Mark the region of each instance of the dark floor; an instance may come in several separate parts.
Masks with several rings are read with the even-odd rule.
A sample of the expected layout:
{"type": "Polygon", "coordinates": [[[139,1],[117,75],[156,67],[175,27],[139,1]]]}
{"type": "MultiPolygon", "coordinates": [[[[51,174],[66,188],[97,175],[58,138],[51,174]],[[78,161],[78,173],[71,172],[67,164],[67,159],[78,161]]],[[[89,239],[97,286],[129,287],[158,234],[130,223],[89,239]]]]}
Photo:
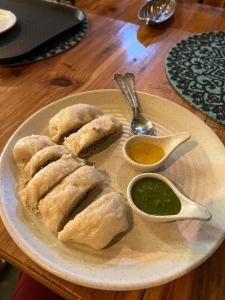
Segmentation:
{"type": "Polygon", "coordinates": [[[1,270],[0,271],[0,300],[10,300],[12,295],[13,294],[15,289],[18,271],[17,269],[12,266],[8,264],[3,268],[5,269],[1,270]]]}

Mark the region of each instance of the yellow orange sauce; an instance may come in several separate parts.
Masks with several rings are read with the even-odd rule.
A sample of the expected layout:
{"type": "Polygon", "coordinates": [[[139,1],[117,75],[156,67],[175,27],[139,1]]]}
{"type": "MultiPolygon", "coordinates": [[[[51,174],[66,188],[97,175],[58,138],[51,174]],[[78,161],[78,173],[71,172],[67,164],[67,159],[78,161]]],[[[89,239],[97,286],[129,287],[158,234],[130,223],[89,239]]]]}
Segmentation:
{"type": "Polygon", "coordinates": [[[129,146],[128,151],[127,151],[130,158],[134,161],[140,164],[152,164],[156,163],[162,159],[165,154],[165,153],[162,147],[158,145],[150,143],[144,142],[138,142],[140,143],[135,143],[129,146]]]}

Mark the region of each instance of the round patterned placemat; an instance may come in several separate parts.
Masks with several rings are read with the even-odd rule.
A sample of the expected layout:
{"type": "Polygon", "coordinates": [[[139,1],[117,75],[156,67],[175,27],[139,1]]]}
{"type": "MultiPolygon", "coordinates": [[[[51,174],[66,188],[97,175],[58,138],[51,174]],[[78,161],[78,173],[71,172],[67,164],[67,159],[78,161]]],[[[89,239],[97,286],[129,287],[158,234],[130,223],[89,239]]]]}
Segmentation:
{"type": "Polygon", "coordinates": [[[171,48],[166,59],[166,70],[169,81],[181,96],[193,106],[208,116],[216,120],[220,123],[225,124],[225,32],[209,32],[189,37],[179,42],[171,48]]]}
{"type": "Polygon", "coordinates": [[[88,22],[85,18],[82,22],[73,28],[61,34],[54,38],[32,51],[28,54],[22,57],[12,61],[5,64],[0,64],[0,67],[12,67],[24,65],[29,64],[43,60],[57,55],[63,53],[72,48],[76,46],[82,40],[86,33],[88,29],[88,22]]]}

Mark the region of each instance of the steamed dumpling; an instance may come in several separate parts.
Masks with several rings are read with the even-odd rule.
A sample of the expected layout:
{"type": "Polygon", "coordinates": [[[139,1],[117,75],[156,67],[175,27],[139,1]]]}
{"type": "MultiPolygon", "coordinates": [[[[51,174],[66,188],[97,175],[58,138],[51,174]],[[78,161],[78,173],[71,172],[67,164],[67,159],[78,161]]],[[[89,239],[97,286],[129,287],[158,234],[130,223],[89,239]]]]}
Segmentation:
{"type": "Polygon", "coordinates": [[[98,118],[85,125],[79,130],[65,139],[64,144],[75,156],[78,156],[81,151],[86,149],[100,140],[117,132],[121,129],[121,123],[115,118],[111,116],[102,116],[98,118]]]}
{"type": "Polygon", "coordinates": [[[100,173],[93,167],[87,166],[83,166],[68,176],[49,193],[39,202],[39,210],[42,216],[43,220],[45,224],[51,231],[56,232],[61,229],[73,208],[79,203],[90,190],[94,188],[102,181],[102,177],[100,173]]]}
{"type": "Polygon", "coordinates": [[[78,160],[73,158],[69,155],[67,155],[56,161],[51,163],[42,169],[37,173],[35,175],[29,182],[24,189],[19,192],[19,197],[24,206],[36,213],[38,212],[37,206],[40,199],[48,192],[59,182],[66,176],[73,172],[75,170],[83,165],[84,163],[78,160]]]}
{"type": "Polygon", "coordinates": [[[68,222],[64,228],[58,235],[59,240],[63,241],[74,242],[87,245],[97,250],[103,248],[108,245],[111,240],[117,235],[121,232],[127,230],[128,226],[128,222],[125,208],[125,204],[123,203],[120,195],[116,192],[112,192],[104,195],[90,205],[80,213],[72,220],[68,222]]]}
{"type": "Polygon", "coordinates": [[[102,112],[95,107],[91,105],[85,104],[77,104],[70,106],[63,109],[49,120],[49,134],[52,139],[54,142],[58,142],[62,136],[66,135],[67,134],[72,130],[76,130],[96,118],[102,114],[102,112]]]}
{"type": "Polygon", "coordinates": [[[32,157],[28,163],[25,168],[25,173],[26,181],[29,181],[36,172],[38,171],[47,164],[56,160],[60,158],[65,154],[69,154],[69,150],[64,147],[60,145],[54,145],[42,149],[32,156],[32,157]]]}
{"type": "Polygon", "coordinates": [[[15,145],[13,151],[13,155],[14,159],[19,167],[21,167],[25,166],[34,154],[40,150],[44,148],[49,146],[54,145],[54,144],[48,136],[40,135],[31,135],[20,139],[15,145]]]}

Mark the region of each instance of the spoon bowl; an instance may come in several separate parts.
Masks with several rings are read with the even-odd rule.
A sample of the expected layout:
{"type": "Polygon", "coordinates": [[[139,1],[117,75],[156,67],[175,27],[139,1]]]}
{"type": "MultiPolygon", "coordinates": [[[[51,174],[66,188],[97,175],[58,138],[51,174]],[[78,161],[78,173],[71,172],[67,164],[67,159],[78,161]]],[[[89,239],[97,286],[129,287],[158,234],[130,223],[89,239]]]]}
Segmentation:
{"type": "Polygon", "coordinates": [[[180,132],[178,133],[173,134],[166,136],[150,136],[146,135],[140,136],[133,136],[127,139],[127,140],[123,146],[123,154],[128,163],[138,171],[145,172],[150,172],[154,171],[160,167],[162,166],[162,165],[165,161],[175,150],[178,147],[190,138],[191,136],[189,132],[180,132]],[[151,164],[142,164],[135,161],[129,156],[129,147],[136,143],[143,143],[141,142],[153,144],[161,147],[164,151],[164,156],[158,162],[151,164]]]}
{"type": "Polygon", "coordinates": [[[128,186],[127,191],[127,195],[128,201],[133,211],[141,217],[147,221],[164,223],[162,222],[172,222],[176,221],[192,219],[208,221],[211,219],[212,215],[210,211],[205,207],[190,199],[182,194],[169,179],[159,174],[153,173],[147,173],[138,175],[132,179],[128,186]],[[179,199],[181,203],[181,209],[179,213],[175,215],[153,215],[146,213],[137,207],[134,202],[132,198],[131,192],[134,184],[142,178],[156,178],[162,181],[168,185],[173,191],[179,199]]]}
{"type": "Polygon", "coordinates": [[[176,1],[174,0],[150,0],[145,3],[140,9],[138,13],[138,19],[146,25],[163,23],[169,19],[174,15],[176,7],[176,1]]]}
{"type": "Polygon", "coordinates": [[[155,134],[155,130],[153,126],[151,121],[146,118],[148,117],[146,117],[142,114],[132,120],[131,125],[131,129],[134,134],[139,135],[153,135],[155,134]]]}

